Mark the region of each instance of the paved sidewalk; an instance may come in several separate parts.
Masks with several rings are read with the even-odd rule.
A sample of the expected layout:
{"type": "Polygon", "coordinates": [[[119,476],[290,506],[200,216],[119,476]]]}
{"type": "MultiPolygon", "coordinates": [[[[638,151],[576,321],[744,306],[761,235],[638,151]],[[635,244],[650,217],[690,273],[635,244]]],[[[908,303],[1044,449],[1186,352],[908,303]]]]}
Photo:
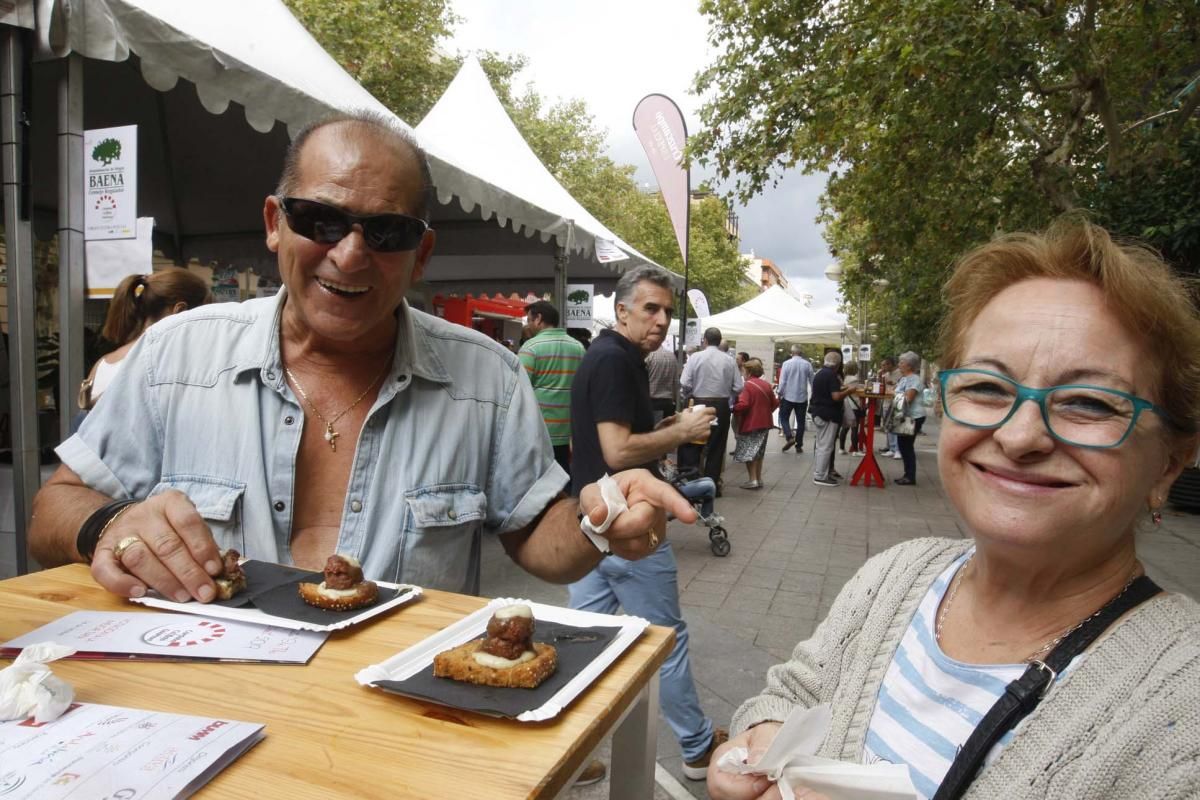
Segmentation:
{"type": "MultiPolygon", "coordinates": [[[[670,523],[669,534],[678,558],[681,598],[690,630],[692,667],[704,708],[717,723],[725,726],[739,703],[762,688],[767,668],[788,657],[794,644],[810,635],[843,584],[871,556],[903,540],[925,536],[962,537],[965,529],[942,491],[936,469],[937,420],[930,418],[926,434],[918,437],[918,484],[910,488],[890,484],[902,472],[899,461],[881,460],[888,488],[818,487],[811,482],[811,434],[802,455],[780,452],[782,440],[777,433],[769,438],[762,491],[736,488],[746,478],[743,466],[729,463],[725,479],[728,487],[716,507],[725,517],[733,551],[723,559],[711,555],[705,528],[670,523]]],[[[1150,574],[1166,588],[1200,597],[1200,517],[1167,509],[1161,528],[1142,532],[1138,548],[1150,574]]],[[[567,604],[566,588],[540,582],[513,565],[495,542],[488,542],[484,555],[483,595],[521,597],[559,605],[567,604]]],[[[683,779],[678,744],[662,722],[658,741],[658,763],[669,776],[661,779],[654,800],[708,798],[703,783],[683,779]]],[[[571,800],[607,798],[607,782],[568,791],[571,800]]],[[[861,459],[836,455],[836,470],[849,477],[861,459]]],[[[607,757],[607,741],[597,755],[607,757]]]]}

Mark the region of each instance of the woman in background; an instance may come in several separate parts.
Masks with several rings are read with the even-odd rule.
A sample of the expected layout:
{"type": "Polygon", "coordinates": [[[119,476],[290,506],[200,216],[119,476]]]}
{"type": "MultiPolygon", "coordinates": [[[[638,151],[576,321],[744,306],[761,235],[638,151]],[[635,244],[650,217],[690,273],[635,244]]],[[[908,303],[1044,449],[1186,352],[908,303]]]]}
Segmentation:
{"type": "Polygon", "coordinates": [[[897,397],[903,396],[905,400],[904,415],[914,420],[914,431],[912,435],[897,434],[897,443],[905,472],[902,477],[895,480],[896,485],[913,485],[916,481],[915,437],[920,433],[926,414],[923,397],[923,386],[918,373],[921,365],[920,357],[914,352],[909,351],[899,356],[899,369],[902,376],[896,385],[895,393],[897,397]]]}
{"type": "Polygon", "coordinates": [[[116,287],[100,336],[118,346],[113,351],[97,360],[88,377],[81,386],[79,396],[79,407],[85,411],[92,408],[117,374],[124,358],[144,331],[152,324],[167,316],[212,302],[212,296],[208,283],[198,276],[183,268],[170,267],[149,274],[128,276],[116,287]]]}
{"type": "Polygon", "coordinates": [[[745,386],[732,411],[738,416],[734,461],[746,464],[748,480],[740,486],[745,489],[762,489],[762,467],[768,435],[773,426],[772,413],[779,402],[771,387],[762,378],[764,370],[760,359],[751,358],[744,364],[745,386]]]}

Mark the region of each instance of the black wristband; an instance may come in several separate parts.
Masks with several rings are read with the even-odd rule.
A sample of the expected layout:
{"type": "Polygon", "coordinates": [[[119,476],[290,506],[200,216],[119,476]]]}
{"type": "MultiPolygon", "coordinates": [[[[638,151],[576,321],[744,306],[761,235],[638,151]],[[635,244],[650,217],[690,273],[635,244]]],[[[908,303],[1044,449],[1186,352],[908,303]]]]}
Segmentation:
{"type": "Polygon", "coordinates": [[[101,506],[90,515],[80,528],[76,541],[77,550],[87,563],[91,563],[100,536],[106,525],[121,509],[139,501],[132,499],[120,499],[111,501],[101,506]]]}

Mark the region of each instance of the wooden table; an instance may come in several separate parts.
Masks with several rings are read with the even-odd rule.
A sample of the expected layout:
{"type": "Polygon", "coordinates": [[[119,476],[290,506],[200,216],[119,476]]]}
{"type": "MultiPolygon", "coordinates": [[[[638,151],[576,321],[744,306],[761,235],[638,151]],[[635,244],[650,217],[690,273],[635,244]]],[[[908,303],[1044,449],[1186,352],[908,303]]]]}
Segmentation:
{"type": "Polygon", "coordinates": [[[864,429],[859,438],[860,446],[865,447],[864,456],[853,475],[851,481],[851,485],[856,486],[861,483],[868,487],[874,484],[880,488],[885,488],[886,484],[877,460],[873,441],[877,411],[881,401],[891,399],[892,395],[866,392],[861,392],[859,396],[865,398],[867,404],[864,429]]]}
{"type": "MultiPolygon", "coordinates": [[[[73,685],[79,701],[265,723],[266,738],[217,776],[203,793],[213,797],[258,800],[268,797],[309,798],[507,798],[552,797],[569,787],[598,743],[614,727],[610,798],[648,798],[653,796],[657,718],[658,669],[673,647],[673,630],[653,625],[587,690],[556,719],[541,723],[522,723],[485,717],[358,686],[353,676],[362,667],[379,662],[484,606],[485,599],[429,590],[416,601],[380,618],[332,635],[307,665],[229,664],[58,661],[53,671],[73,685]]],[[[0,641],[7,641],[75,610],[149,611],[98,588],[84,565],[74,565],[0,581],[0,641]]]]}

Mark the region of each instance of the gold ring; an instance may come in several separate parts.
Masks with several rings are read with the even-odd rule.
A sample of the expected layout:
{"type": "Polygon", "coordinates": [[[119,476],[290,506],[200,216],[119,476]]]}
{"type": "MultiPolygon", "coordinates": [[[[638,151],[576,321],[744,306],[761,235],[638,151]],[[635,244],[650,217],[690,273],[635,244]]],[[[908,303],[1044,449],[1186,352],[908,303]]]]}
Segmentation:
{"type": "Polygon", "coordinates": [[[139,536],[128,536],[118,542],[112,551],[113,557],[119,562],[121,562],[123,554],[134,544],[143,542],[139,536]]]}
{"type": "Polygon", "coordinates": [[[651,529],[647,532],[649,548],[652,550],[656,550],[659,544],[659,537],[653,529],[651,529]]]}

